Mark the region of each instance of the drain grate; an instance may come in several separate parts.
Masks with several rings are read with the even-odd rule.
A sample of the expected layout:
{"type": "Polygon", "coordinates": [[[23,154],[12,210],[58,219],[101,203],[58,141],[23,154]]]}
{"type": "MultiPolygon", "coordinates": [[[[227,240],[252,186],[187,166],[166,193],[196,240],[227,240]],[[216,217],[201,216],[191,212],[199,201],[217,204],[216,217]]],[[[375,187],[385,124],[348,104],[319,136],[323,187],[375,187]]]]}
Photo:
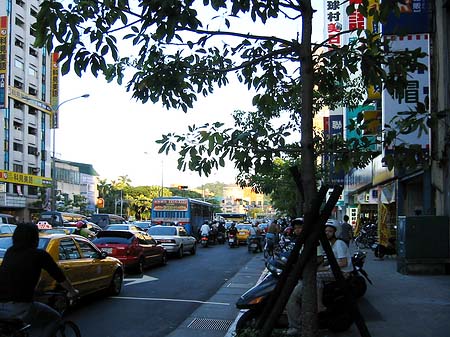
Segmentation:
{"type": "Polygon", "coordinates": [[[188,324],[187,328],[198,329],[205,329],[212,330],[227,331],[233,322],[234,321],[228,320],[215,319],[201,318],[195,318],[188,324]]]}

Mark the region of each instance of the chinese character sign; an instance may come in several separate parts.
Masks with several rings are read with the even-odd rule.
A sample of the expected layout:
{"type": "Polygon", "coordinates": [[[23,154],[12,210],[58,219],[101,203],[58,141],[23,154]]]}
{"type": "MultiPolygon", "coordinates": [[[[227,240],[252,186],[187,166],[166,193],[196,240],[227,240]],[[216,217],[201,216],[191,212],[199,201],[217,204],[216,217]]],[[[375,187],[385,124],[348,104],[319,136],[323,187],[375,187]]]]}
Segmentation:
{"type": "Polygon", "coordinates": [[[341,35],[338,34],[343,30],[342,22],[343,18],[342,11],[344,6],[342,6],[340,1],[325,1],[324,6],[325,10],[326,30],[326,34],[329,44],[334,45],[341,46],[341,35]]]}
{"type": "Polygon", "coordinates": [[[7,107],[7,94],[6,90],[7,86],[7,76],[8,42],[8,17],[3,15],[0,19],[0,108],[2,109],[7,107]]]}
{"type": "MultiPolygon", "coordinates": [[[[392,128],[392,118],[396,117],[400,112],[415,111],[418,103],[423,103],[428,109],[430,96],[430,78],[429,71],[426,70],[421,72],[409,73],[406,87],[404,90],[395,92],[392,97],[385,89],[382,94],[382,125],[389,124],[392,128]]],[[[430,69],[429,48],[429,39],[427,34],[415,34],[403,37],[389,36],[390,40],[390,47],[391,51],[412,50],[419,48],[428,55],[423,58],[418,61],[424,64],[430,69]]],[[[419,144],[425,149],[430,143],[429,138],[429,133],[419,135],[418,130],[405,135],[399,135],[399,143],[414,144],[419,144]]]]}

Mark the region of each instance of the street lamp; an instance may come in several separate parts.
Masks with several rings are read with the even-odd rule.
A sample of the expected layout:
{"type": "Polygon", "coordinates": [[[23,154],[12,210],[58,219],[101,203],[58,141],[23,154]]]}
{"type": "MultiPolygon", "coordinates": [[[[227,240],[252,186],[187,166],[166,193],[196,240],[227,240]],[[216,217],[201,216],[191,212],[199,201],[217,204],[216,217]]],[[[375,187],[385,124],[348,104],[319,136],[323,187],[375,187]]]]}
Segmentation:
{"type": "Polygon", "coordinates": [[[52,120],[52,137],[53,141],[52,148],[51,176],[52,180],[51,191],[51,211],[56,211],[56,190],[57,186],[56,177],[56,161],[55,157],[56,151],[56,141],[57,115],[61,106],[66,103],[77,99],[84,98],[88,98],[91,94],[85,94],[80,96],[79,96],[68,99],[58,104],[54,110],[52,107],[52,116],[51,114],[52,120]]]}

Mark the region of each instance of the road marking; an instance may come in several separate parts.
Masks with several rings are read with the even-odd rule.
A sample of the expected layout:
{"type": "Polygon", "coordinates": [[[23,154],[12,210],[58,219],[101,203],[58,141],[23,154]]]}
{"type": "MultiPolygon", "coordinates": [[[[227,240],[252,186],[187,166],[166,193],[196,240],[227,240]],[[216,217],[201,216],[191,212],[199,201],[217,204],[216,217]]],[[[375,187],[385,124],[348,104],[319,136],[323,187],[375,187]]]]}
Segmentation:
{"type": "Polygon", "coordinates": [[[133,300],[154,301],[176,302],[196,303],[203,304],[219,305],[228,306],[230,305],[230,303],[218,302],[201,301],[197,300],[179,299],[162,298],[136,297],[120,296],[116,296],[114,297],[110,297],[108,298],[114,299],[133,300]]]}
{"type": "Polygon", "coordinates": [[[125,284],[124,285],[124,286],[128,286],[130,285],[144,283],[158,280],[158,278],[153,277],[145,275],[141,276],[143,277],[137,278],[128,278],[124,279],[124,282],[130,281],[132,281],[125,284]]]}

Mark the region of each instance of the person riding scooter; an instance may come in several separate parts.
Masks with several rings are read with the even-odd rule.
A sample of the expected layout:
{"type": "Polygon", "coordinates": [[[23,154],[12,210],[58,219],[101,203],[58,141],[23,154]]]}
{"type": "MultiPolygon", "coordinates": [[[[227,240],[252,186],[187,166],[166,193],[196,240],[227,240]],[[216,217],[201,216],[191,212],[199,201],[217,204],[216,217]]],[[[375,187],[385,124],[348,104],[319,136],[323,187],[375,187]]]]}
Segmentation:
{"type": "Polygon", "coordinates": [[[87,228],[87,224],[83,221],[79,220],[76,224],[77,229],[73,233],[87,238],[90,239],[95,237],[95,233],[94,233],[87,228]]]}

